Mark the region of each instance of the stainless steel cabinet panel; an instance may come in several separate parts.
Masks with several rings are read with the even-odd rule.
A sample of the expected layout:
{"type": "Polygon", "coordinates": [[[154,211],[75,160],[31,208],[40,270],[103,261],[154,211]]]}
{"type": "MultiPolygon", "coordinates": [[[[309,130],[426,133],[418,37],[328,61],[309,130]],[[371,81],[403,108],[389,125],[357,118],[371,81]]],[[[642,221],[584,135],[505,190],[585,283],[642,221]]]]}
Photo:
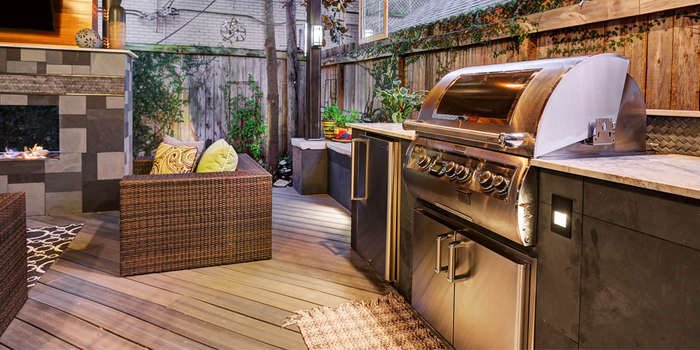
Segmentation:
{"type": "MultiPolygon", "coordinates": [[[[412,300],[412,306],[446,339],[451,343],[453,342],[453,319],[454,285],[447,281],[447,272],[435,273],[436,261],[436,236],[441,234],[452,233],[454,230],[436,221],[417,209],[414,213],[414,234],[412,300]]],[[[448,259],[447,246],[451,239],[441,240],[441,258],[443,266],[447,266],[448,259]]]]}
{"type": "Polygon", "coordinates": [[[523,333],[526,322],[527,288],[529,277],[529,265],[516,263],[475,242],[469,242],[469,246],[460,250],[467,251],[469,256],[465,259],[463,254],[457,258],[457,274],[465,275],[455,283],[454,332],[454,346],[458,349],[520,349],[524,347],[523,341],[526,337],[523,333]]]}

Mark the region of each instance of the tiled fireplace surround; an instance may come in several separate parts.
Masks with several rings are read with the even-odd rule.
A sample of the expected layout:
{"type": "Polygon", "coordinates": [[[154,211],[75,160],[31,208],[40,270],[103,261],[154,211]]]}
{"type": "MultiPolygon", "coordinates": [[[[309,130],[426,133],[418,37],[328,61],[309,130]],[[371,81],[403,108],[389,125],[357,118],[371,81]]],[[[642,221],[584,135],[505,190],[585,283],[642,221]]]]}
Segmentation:
{"type": "Polygon", "coordinates": [[[60,158],[40,160],[0,160],[0,192],[27,191],[27,215],[46,215],[114,210],[119,208],[119,181],[126,174],[131,173],[132,155],[131,66],[133,54],[127,51],[41,47],[0,46],[0,105],[53,105],[59,107],[59,126],[60,158]]]}

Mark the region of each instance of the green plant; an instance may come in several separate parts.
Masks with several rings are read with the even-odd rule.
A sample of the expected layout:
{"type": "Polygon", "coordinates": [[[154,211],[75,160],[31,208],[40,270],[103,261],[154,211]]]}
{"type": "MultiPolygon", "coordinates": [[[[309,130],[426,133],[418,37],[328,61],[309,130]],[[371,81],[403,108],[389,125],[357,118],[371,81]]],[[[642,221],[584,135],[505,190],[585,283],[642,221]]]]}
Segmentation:
{"type": "Polygon", "coordinates": [[[335,120],[335,126],[343,128],[347,127],[346,124],[350,123],[354,123],[361,122],[361,115],[359,111],[353,110],[344,110],[335,120]]]}
{"type": "Polygon", "coordinates": [[[324,107],[324,109],[322,113],[322,116],[323,120],[333,120],[333,121],[337,120],[342,117],[342,112],[339,108],[337,104],[332,104],[332,105],[324,107]]]}
{"type": "Polygon", "coordinates": [[[162,140],[164,135],[172,132],[174,124],[182,122],[182,106],[189,101],[180,97],[187,88],[185,83],[187,79],[193,77],[200,67],[208,64],[212,60],[189,55],[149,52],[137,52],[139,58],[133,62],[133,111],[134,155],[140,153],[151,154],[158,146],[162,140]]]}
{"type": "Polygon", "coordinates": [[[420,109],[421,107],[427,91],[416,91],[412,93],[405,87],[401,87],[401,81],[397,79],[393,81],[393,75],[391,71],[386,74],[392,80],[392,84],[391,88],[384,90],[374,89],[378,93],[377,100],[381,102],[386,113],[390,117],[393,122],[398,123],[402,122],[413,112],[420,109]]]}
{"type": "Polygon", "coordinates": [[[227,124],[227,132],[229,140],[237,152],[247,153],[256,160],[260,162],[262,159],[262,148],[265,132],[267,128],[265,121],[261,113],[261,105],[260,100],[263,96],[260,87],[249,73],[248,81],[242,84],[249,86],[251,93],[249,97],[241,92],[232,97],[231,88],[238,83],[228,80],[225,86],[224,95],[227,105],[230,118],[227,124]]]}

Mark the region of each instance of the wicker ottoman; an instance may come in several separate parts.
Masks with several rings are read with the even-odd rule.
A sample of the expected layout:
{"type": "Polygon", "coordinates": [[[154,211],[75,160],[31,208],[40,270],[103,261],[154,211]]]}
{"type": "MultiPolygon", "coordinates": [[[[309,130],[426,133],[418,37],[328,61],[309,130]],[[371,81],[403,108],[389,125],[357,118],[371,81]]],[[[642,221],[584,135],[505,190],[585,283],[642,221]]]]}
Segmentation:
{"type": "Polygon", "coordinates": [[[26,301],[28,297],[27,276],[26,213],[26,193],[21,191],[16,193],[0,193],[0,335],[4,332],[26,301]]]}
{"type": "MultiPolygon", "coordinates": [[[[271,175],[247,155],[241,153],[237,171],[233,172],[166,175],[141,175],[125,176],[120,183],[120,272],[122,276],[211,266],[267,259],[271,259],[271,230],[272,192],[271,175]]],[[[134,165],[134,173],[147,173],[152,165],[152,159],[137,158],[134,165]]]]}

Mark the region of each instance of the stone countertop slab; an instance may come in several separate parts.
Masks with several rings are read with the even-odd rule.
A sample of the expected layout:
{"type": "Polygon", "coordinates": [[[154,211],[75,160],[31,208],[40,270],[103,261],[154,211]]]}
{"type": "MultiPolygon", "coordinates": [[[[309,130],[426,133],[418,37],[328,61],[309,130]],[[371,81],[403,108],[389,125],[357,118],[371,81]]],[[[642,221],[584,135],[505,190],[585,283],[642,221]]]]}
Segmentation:
{"type": "Polygon", "coordinates": [[[303,138],[292,138],[291,142],[293,147],[298,147],[303,150],[309,149],[312,150],[330,149],[339,153],[350,156],[351,154],[351,144],[349,143],[337,142],[329,140],[306,140],[303,138]]]}
{"type": "Polygon", "coordinates": [[[402,123],[349,123],[348,126],[357,129],[367,131],[392,137],[396,137],[409,140],[414,140],[416,136],[415,131],[411,130],[404,130],[402,123]]]}
{"type": "Polygon", "coordinates": [[[77,51],[95,52],[102,53],[115,54],[119,53],[128,55],[135,59],[139,57],[130,50],[116,49],[92,48],[84,48],[69,46],[60,46],[38,45],[25,44],[11,43],[0,43],[0,48],[10,48],[27,49],[50,50],[77,51]]]}
{"type": "Polygon", "coordinates": [[[677,155],[641,154],[609,157],[562,159],[533,159],[531,164],[538,167],[619,183],[696,199],[700,199],[700,157],[677,155]]]}

